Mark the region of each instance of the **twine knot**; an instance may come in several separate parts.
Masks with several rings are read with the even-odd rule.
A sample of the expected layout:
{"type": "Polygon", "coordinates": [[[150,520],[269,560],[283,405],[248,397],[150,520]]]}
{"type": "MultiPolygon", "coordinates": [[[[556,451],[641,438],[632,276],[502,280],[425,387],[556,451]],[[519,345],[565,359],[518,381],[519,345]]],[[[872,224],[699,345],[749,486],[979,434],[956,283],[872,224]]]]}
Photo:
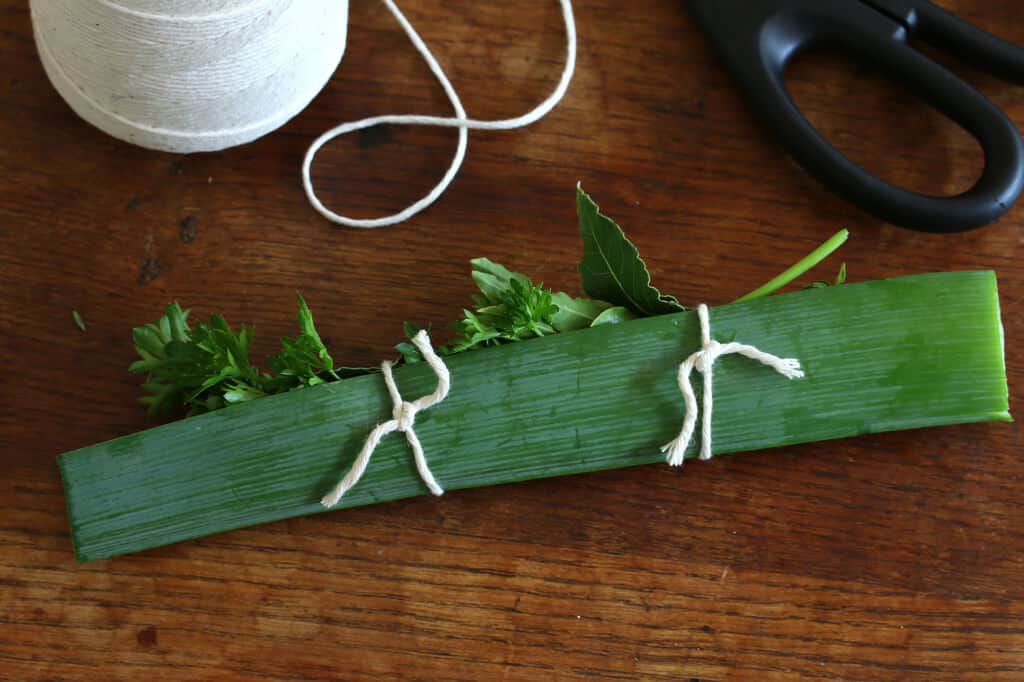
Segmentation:
{"type": "Polygon", "coordinates": [[[334,507],[346,492],[360,480],[376,447],[387,433],[403,432],[412,450],[418,473],[431,492],[440,496],[444,491],[436,481],[428,466],[422,446],[414,430],[415,417],[419,412],[443,401],[447,396],[450,389],[450,374],[445,364],[433,349],[426,331],[420,330],[412,340],[428,365],[436,374],[438,382],[434,392],[413,401],[404,401],[395,382],[390,361],[383,362],[381,367],[387,388],[393,404],[392,419],[377,425],[371,432],[349,471],[330,493],[321,499],[321,503],[328,508],[334,507]]]}
{"type": "Polygon", "coordinates": [[[393,419],[396,423],[396,430],[402,432],[408,432],[413,429],[415,418],[418,410],[414,404],[403,400],[401,403],[395,406],[392,412],[393,419]]]}
{"type": "Polygon", "coordinates": [[[697,352],[694,364],[694,369],[703,374],[709,373],[712,369],[714,363],[722,353],[723,346],[716,340],[712,339],[702,350],[697,352]]]}
{"type": "Polygon", "coordinates": [[[686,411],[680,436],[663,446],[661,451],[666,453],[667,462],[672,466],[682,465],[695,429],[698,408],[695,394],[690,379],[693,369],[703,374],[703,402],[701,459],[706,460],[712,457],[712,440],[711,435],[713,396],[713,367],[716,360],[724,355],[739,354],[762,363],[790,380],[805,377],[798,359],[777,357],[746,344],[732,342],[723,344],[711,338],[708,308],[702,303],[697,309],[701,329],[702,347],[687,358],[680,366],[678,374],[678,384],[683,395],[686,411]]]}

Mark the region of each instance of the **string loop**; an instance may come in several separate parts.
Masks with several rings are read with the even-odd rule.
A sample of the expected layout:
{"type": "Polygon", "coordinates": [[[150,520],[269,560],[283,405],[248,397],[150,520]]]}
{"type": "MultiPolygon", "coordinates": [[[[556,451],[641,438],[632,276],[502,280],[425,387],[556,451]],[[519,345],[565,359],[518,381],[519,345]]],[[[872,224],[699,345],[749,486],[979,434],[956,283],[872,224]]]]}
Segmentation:
{"type": "Polygon", "coordinates": [[[317,212],[333,223],[356,228],[377,228],[401,223],[424,210],[439,198],[455,178],[465,158],[468,141],[468,130],[507,130],[527,126],[548,114],[566,94],[575,69],[577,45],[575,23],[570,0],[559,0],[565,26],[567,45],[566,63],[555,90],[539,105],[525,114],[514,118],[487,121],[469,118],[456,91],[442,68],[428,47],[397,6],[393,0],[382,0],[421,55],[445,93],[455,113],[454,117],[415,115],[381,115],[339,125],[325,132],[312,143],[305,155],[301,171],[303,187],[309,202],[317,212]],[[380,218],[358,219],[339,214],[326,207],[317,195],[311,179],[311,166],[316,155],[325,144],[342,135],[383,124],[398,125],[418,125],[458,128],[458,141],[452,160],[440,181],[423,197],[397,213],[380,218]]]}

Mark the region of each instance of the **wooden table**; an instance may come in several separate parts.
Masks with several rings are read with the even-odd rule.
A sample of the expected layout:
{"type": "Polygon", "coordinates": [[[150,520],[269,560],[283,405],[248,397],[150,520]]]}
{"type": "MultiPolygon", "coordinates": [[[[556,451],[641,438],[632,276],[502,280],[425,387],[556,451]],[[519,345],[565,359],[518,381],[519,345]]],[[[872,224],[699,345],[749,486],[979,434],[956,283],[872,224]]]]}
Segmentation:
{"type": "MultiPolygon", "coordinates": [[[[34,51],[26,2],[0,0],[3,106],[0,118],[0,463],[0,678],[18,680],[745,679],[1024,680],[1024,461],[1020,426],[987,423],[883,435],[722,458],[677,472],[658,466],[450,494],[277,523],[84,566],[73,562],[56,454],[144,428],[129,328],[157,317],[168,300],[256,325],[258,358],[293,329],[295,290],[304,292],[337,359],[374,365],[400,337],[402,320],[453,320],[472,292],[467,260],[483,254],[558,288],[576,289],[577,240],[573,196],[577,179],[622,224],[647,257],[658,285],[687,302],[723,303],[761,283],[842,226],[854,235],[842,253],[853,281],[948,269],[994,268],[1000,277],[1013,407],[1024,397],[1024,206],[992,227],[956,236],[923,235],[880,223],[831,195],[796,166],[754,120],[679,1],[579,1],[580,66],[567,98],[548,118],[524,131],[471,134],[469,160],[449,192],[432,208],[401,227],[369,232],[331,227],[309,208],[298,183],[298,164],[311,138],[338,121],[387,112],[448,112],[443,96],[379,2],[353,2],[349,50],[334,80],[314,104],[285,128],[240,149],[184,157],[138,149],[109,138],[78,119],[50,88],[34,51]],[[72,309],[84,317],[85,333],[72,324],[72,309]]],[[[842,149],[880,175],[920,190],[954,192],[970,186],[983,162],[972,138],[873,72],[828,55],[796,64],[789,83],[807,113],[842,149]]],[[[496,117],[520,113],[547,94],[560,71],[563,47],[556,2],[407,1],[403,5],[457,83],[471,116],[496,117]]],[[[393,211],[424,192],[440,174],[454,145],[452,131],[389,129],[340,140],[323,153],[314,174],[329,205],[363,217],[393,211]]],[[[943,5],[1024,44],[1018,0],[949,0],[943,5]]],[[[1023,124],[1024,90],[964,68],[961,72],[1023,124]]]]}

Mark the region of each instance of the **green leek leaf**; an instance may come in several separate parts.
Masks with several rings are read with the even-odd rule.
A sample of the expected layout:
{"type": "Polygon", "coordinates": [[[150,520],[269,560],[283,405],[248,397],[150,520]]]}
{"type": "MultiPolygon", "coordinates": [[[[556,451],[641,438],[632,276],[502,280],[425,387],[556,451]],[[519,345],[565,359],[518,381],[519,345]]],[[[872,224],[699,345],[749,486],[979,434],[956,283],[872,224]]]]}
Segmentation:
{"type": "MultiPolygon", "coordinates": [[[[801,291],[712,309],[712,337],[752,344],[767,352],[801,360],[807,377],[793,382],[746,358],[727,355],[715,365],[714,451],[721,454],[895,430],[969,422],[1010,420],[998,296],[993,272],[967,272],[923,275],[801,291]]],[[[249,525],[325,511],[318,501],[350,466],[369,432],[394,409],[380,375],[374,374],[252,400],[59,456],[76,555],[82,561],[110,557],[249,525]]],[[[447,357],[453,387],[446,401],[418,415],[415,428],[436,479],[449,490],[660,462],[659,447],[677,435],[685,412],[677,384],[678,365],[699,346],[700,332],[696,314],[689,311],[547,336],[447,357]]],[[[362,480],[341,501],[342,508],[426,494],[404,439],[395,433],[381,442],[362,480]]],[[[434,391],[437,378],[424,362],[397,367],[394,374],[403,396],[410,400],[434,391]]],[[[159,403],[166,387],[158,386],[148,399],[159,403]]]]}

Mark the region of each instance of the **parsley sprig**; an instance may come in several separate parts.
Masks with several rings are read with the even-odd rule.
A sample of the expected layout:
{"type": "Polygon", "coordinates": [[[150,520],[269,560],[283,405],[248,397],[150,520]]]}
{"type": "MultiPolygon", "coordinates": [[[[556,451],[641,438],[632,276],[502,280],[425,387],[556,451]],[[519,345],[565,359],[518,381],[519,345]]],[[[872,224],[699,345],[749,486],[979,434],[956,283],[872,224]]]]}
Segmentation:
{"type": "MultiPolygon", "coordinates": [[[[473,296],[473,307],[464,309],[461,318],[453,324],[457,334],[449,344],[438,349],[441,355],[450,355],[479,348],[526,340],[581,328],[614,320],[611,316],[601,314],[615,309],[611,304],[591,299],[576,299],[563,292],[556,293],[542,284],[533,283],[527,276],[510,270],[485,258],[471,260],[472,277],[480,292],[473,296]]],[[[420,353],[411,343],[403,342],[396,346],[405,362],[420,362],[420,353]]],[[[417,325],[406,322],[405,333],[411,339],[420,329],[417,325]]]]}
{"type": "Polygon", "coordinates": [[[535,284],[525,276],[508,270],[486,258],[472,260],[474,280],[482,293],[474,297],[475,310],[463,310],[463,318],[455,324],[460,335],[444,349],[447,354],[461,352],[480,347],[544,336],[556,333],[552,318],[559,310],[552,300],[552,291],[541,284],[535,284]]]}
{"type": "Polygon", "coordinates": [[[158,321],[133,329],[133,337],[140,359],[130,366],[129,371],[148,375],[142,387],[146,394],[140,400],[148,409],[149,416],[170,415],[187,406],[189,415],[214,410],[228,405],[338,379],[332,359],[315,328],[311,311],[298,294],[300,332],[296,337],[282,339],[282,351],[269,360],[272,373],[264,373],[251,363],[249,353],[254,334],[252,328],[243,326],[235,333],[222,315],[212,315],[209,323],[197,322],[193,329],[188,320],[190,311],[182,309],[176,301],[168,305],[163,316],[158,321]]]}

